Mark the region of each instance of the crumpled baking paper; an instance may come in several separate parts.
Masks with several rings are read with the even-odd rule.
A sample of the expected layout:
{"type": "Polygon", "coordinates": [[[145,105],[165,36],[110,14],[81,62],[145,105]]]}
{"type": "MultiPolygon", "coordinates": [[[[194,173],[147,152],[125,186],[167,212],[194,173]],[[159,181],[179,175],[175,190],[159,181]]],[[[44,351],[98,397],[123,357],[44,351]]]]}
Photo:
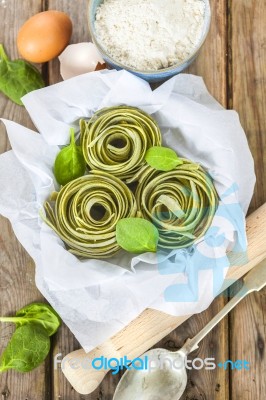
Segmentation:
{"type": "Polygon", "coordinates": [[[246,250],[245,215],[253,193],[255,180],[253,160],[236,112],[224,110],[208,92],[201,77],[182,74],[171,79],[152,92],[148,83],[124,71],[110,71],[106,70],[83,75],[31,93],[24,97],[23,101],[40,135],[11,121],[3,120],[13,150],[0,156],[0,213],[10,220],[16,236],[34,260],[36,265],[36,284],[41,292],[61,316],[85,350],[89,351],[123,328],[148,307],[178,316],[200,312],[208,307],[222,286],[229,264],[226,254],[226,250],[242,251],[246,250]],[[63,243],[57,236],[41,219],[39,214],[43,204],[53,190],[58,189],[52,170],[54,160],[61,146],[69,142],[69,127],[73,125],[78,135],[78,122],[80,118],[92,116],[95,111],[104,107],[125,104],[138,107],[152,115],[158,122],[162,132],[164,145],[172,147],[179,155],[200,163],[212,176],[221,200],[212,225],[203,239],[190,248],[155,254],[149,253],[135,256],[122,252],[108,260],[80,260],[66,250],[63,243]]]}

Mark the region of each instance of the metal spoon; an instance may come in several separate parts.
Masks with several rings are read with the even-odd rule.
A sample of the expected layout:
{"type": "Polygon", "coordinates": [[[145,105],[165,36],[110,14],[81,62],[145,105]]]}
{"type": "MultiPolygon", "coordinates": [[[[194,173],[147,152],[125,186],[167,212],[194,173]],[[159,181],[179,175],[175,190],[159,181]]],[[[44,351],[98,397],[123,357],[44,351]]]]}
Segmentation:
{"type": "Polygon", "coordinates": [[[188,339],[183,347],[178,352],[173,352],[163,349],[153,349],[143,354],[140,358],[142,361],[138,364],[145,363],[146,359],[152,360],[150,368],[140,370],[132,369],[127,371],[121,379],[116,389],[113,400],[178,400],[182,396],[187,384],[187,376],[185,364],[186,356],[193,351],[197,349],[199,343],[223,318],[226,315],[246,296],[253,291],[260,291],[266,284],[266,258],[250,271],[244,278],[244,285],[240,290],[212,320],[192,339],[188,339]]]}

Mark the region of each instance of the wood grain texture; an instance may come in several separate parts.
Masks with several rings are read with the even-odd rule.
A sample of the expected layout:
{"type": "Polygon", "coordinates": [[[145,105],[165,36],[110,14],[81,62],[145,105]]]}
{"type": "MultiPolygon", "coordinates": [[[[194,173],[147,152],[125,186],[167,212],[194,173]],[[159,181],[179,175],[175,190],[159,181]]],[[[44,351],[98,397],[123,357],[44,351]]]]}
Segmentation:
{"type": "MultiPolygon", "coordinates": [[[[68,0],[50,0],[46,2],[46,9],[63,11],[67,13],[71,19],[73,24],[73,32],[71,40],[71,43],[76,43],[89,40],[88,26],[87,21],[87,0],[70,1],[68,0]]],[[[73,390],[67,381],[60,369],[52,371],[53,376],[52,399],[73,400],[83,400],[88,399],[93,400],[108,399],[105,397],[101,397],[101,388],[92,395],[94,396],[82,396],[73,390]]],[[[64,325],[54,340],[54,346],[53,355],[62,352],[63,356],[76,349],[80,348],[80,346],[71,333],[68,328],[64,325]]],[[[48,63],[48,78],[49,84],[53,84],[62,81],[59,70],[59,62],[57,58],[48,63]]],[[[111,379],[109,383],[109,391],[110,397],[114,390],[115,384],[111,379]]]]}
{"type": "Polygon", "coordinates": [[[232,1],[230,9],[231,23],[231,35],[230,39],[231,45],[231,62],[229,70],[231,75],[230,100],[230,104],[235,110],[239,112],[240,120],[245,130],[255,162],[257,181],[255,192],[250,210],[254,210],[264,203],[266,198],[266,181],[265,177],[266,169],[266,137],[265,133],[266,125],[266,113],[265,109],[266,99],[266,34],[265,30],[266,12],[266,4],[264,0],[244,0],[239,2],[232,1]]]}
{"type": "Polygon", "coordinates": [[[210,93],[225,107],[227,106],[227,23],[227,0],[210,0],[211,10],[212,15],[210,31],[200,52],[199,56],[186,72],[202,76],[210,93]]]}
{"type": "MultiPolygon", "coordinates": [[[[227,105],[227,58],[226,54],[227,48],[227,4],[225,0],[210,0],[211,5],[212,19],[209,34],[199,56],[189,68],[187,72],[202,76],[209,91],[225,108],[227,105]]],[[[188,371],[188,388],[180,400],[225,400],[229,399],[229,376],[228,372],[218,368],[213,371],[203,370],[199,371],[195,370],[188,371]]],[[[203,359],[207,357],[214,357],[216,360],[221,359],[226,359],[229,357],[228,336],[228,318],[226,317],[201,343],[200,347],[191,357],[199,357],[203,359]]],[[[215,300],[209,308],[203,313],[195,315],[175,330],[170,336],[171,339],[179,339],[183,340],[187,337],[192,337],[224,306],[227,301],[227,293],[225,293],[215,300]]]]}
{"type": "MultiPolygon", "coordinates": [[[[42,297],[35,286],[34,271],[34,266],[31,259],[16,239],[9,222],[0,216],[0,315],[13,315],[20,308],[34,301],[43,301],[42,297]]],[[[46,371],[49,366],[49,360],[31,373],[25,374],[20,374],[14,371],[9,371],[0,375],[0,400],[48,400],[50,391],[50,378],[46,371]]],[[[0,42],[4,44],[7,52],[11,58],[18,58],[16,46],[16,37],[18,29],[32,13],[38,13],[42,8],[42,2],[35,0],[23,0],[23,8],[20,0],[7,0],[4,2],[0,2],[0,17],[1,21],[0,42]]],[[[0,113],[1,117],[13,120],[33,129],[33,125],[24,107],[17,106],[0,94],[0,113]]],[[[4,349],[13,331],[14,327],[9,324],[1,324],[0,331],[0,353],[4,349]]],[[[9,149],[10,147],[3,125],[1,123],[0,130],[0,154],[9,149]]]]}
{"type": "Polygon", "coordinates": [[[235,370],[231,371],[230,376],[231,386],[231,399],[235,400],[240,398],[244,400],[251,400],[256,399],[261,400],[265,399],[266,391],[266,383],[265,378],[266,374],[265,351],[266,323],[266,317],[265,313],[266,307],[266,293],[264,289],[262,292],[253,294],[248,297],[231,313],[230,320],[230,331],[231,343],[230,356],[232,360],[246,360],[250,363],[249,367],[249,371],[243,370],[239,371],[235,370]]]}
{"type": "MultiPolygon", "coordinates": [[[[88,14],[87,9],[87,0],[70,1],[68,0],[48,0],[46,5],[47,9],[56,10],[62,11],[67,13],[71,19],[73,24],[73,31],[71,39],[71,43],[86,42],[90,40],[88,29],[88,25],[87,18],[88,14]]],[[[49,73],[49,84],[53,84],[63,80],[62,79],[59,70],[59,62],[57,58],[49,62],[48,75],[49,73]]]]}
{"type": "MultiPolygon", "coordinates": [[[[254,157],[257,179],[255,194],[251,206],[252,211],[266,201],[266,180],[265,176],[266,168],[266,107],[266,34],[265,30],[266,14],[266,4],[264,0],[256,0],[235,1],[231,0],[229,4],[230,18],[230,63],[229,67],[230,77],[229,96],[230,106],[239,112],[240,119],[246,132],[251,150],[254,157]]],[[[259,293],[253,294],[243,301],[230,315],[230,355],[233,360],[244,359],[250,362],[250,371],[232,371],[230,382],[231,400],[251,400],[256,399],[261,400],[266,398],[266,354],[265,350],[266,340],[266,288],[259,293]]]]}

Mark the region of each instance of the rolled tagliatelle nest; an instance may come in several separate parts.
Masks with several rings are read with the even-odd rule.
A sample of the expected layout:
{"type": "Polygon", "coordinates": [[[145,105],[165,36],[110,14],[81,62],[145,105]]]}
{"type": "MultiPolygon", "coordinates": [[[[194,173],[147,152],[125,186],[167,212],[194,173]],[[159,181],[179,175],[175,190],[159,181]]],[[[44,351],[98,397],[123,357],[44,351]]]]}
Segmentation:
{"type": "Polygon", "coordinates": [[[183,159],[183,164],[168,172],[159,172],[148,166],[144,167],[135,178],[138,180],[138,184],[135,195],[138,207],[141,211],[144,218],[150,220],[157,228],[159,232],[159,240],[158,247],[162,249],[176,249],[189,246],[204,235],[211,224],[217,208],[218,200],[218,195],[210,177],[199,165],[183,159]]]}
{"type": "Polygon", "coordinates": [[[89,174],[74,180],[65,185],[61,189],[54,197],[55,201],[54,208],[47,201],[44,206],[46,213],[45,221],[58,235],[66,244],[70,252],[78,256],[86,258],[106,258],[110,257],[120,250],[116,240],[116,224],[120,219],[134,217],[137,212],[136,202],[134,196],[128,187],[119,179],[107,173],[99,171],[91,171],[89,174]]]}
{"type": "Polygon", "coordinates": [[[116,106],[103,109],[95,113],[89,121],[83,120],[80,121],[81,135],[81,144],[85,161],[91,169],[105,171],[124,180],[132,178],[143,165],[146,152],[150,147],[161,145],[161,133],[156,121],[147,114],[139,109],[127,106],[116,106]]]}

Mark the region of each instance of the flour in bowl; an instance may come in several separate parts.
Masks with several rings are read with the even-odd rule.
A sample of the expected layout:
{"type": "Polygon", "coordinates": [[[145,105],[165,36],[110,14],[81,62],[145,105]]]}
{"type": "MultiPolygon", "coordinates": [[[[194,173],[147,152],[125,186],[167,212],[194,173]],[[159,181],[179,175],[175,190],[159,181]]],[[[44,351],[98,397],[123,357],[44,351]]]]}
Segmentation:
{"type": "Polygon", "coordinates": [[[108,55],[120,63],[132,68],[144,71],[157,70],[169,67],[185,60],[194,52],[202,36],[204,24],[205,2],[202,0],[105,0],[98,8],[96,12],[95,28],[97,37],[101,45],[108,55]]]}

